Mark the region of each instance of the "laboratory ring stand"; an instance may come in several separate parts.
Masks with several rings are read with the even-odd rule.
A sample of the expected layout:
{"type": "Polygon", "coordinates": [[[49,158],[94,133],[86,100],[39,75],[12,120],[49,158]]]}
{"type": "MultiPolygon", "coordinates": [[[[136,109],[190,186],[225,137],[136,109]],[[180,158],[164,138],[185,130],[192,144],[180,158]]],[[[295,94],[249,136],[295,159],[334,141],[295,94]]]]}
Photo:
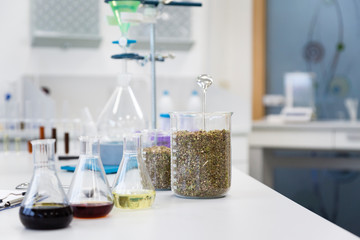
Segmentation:
{"type": "MultiPolygon", "coordinates": [[[[156,118],[157,114],[156,109],[156,65],[155,61],[157,60],[159,61],[156,57],[156,49],[155,45],[156,41],[156,21],[150,23],[150,50],[151,72],[151,111],[152,115],[151,120],[151,127],[156,130],[156,118]]],[[[140,0],[140,3],[144,6],[150,6],[156,8],[160,6],[171,6],[194,7],[201,7],[203,3],[193,2],[177,2],[169,0],[165,0],[161,1],[157,0],[150,1],[144,0],[140,0]]],[[[106,3],[114,1],[124,1],[122,0],[105,0],[106,3]]],[[[156,18],[156,13],[155,16],[156,18]]],[[[159,60],[162,61],[164,60],[159,60]]]]}

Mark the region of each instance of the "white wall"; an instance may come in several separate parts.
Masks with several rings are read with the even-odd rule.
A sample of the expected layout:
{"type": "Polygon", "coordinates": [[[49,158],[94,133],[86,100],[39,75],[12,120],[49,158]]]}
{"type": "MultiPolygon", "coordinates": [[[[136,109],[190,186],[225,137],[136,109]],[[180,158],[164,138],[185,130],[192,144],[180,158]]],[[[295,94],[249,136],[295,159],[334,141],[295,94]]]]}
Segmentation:
{"type": "Polygon", "coordinates": [[[208,71],[212,73],[214,77],[221,81],[221,85],[225,86],[228,90],[240,97],[242,104],[246,105],[241,113],[247,116],[247,121],[243,123],[248,130],[250,130],[251,116],[252,70],[252,0],[228,0],[222,1],[210,0],[208,15],[209,20],[207,26],[208,28],[207,33],[209,36],[209,57],[207,62],[208,66],[208,71]]]}
{"type": "MultiPolygon", "coordinates": [[[[210,73],[220,85],[224,86],[237,95],[250,106],[251,96],[251,36],[252,0],[207,0],[203,2],[204,7],[193,9],[193,37],[196,43],[189,52],[175,52],[177,59],[156,66],[158,75],[179,77],[184,76],[196,76],[201,73],[210,73]]],[[[121,69],[120,62],[109,59],[114,52],[118,52],[118,48],[110,43],[119,37],[119,28],[107,25],[105,15],[111,15],[110,9],[103,1],[99,1],[101,9],[101,27],[102,43],[98,49],[75,49],[31,48],[29,29],[29,1],[2,1],[0,9],[0,82],[7,81],[14,81],[24,75],[63,75],[80,76],[89,75],[93,76],[114,75],[121,69]]],[[[149,66],[142,68],[135,65],[130,65],[130,71],[148,74],[149,66]]],[[[248,115],[248,124],[250,128],[250,107],[243,114],[248,115]]]]}
{"type": "MultiPolygon", "coordinates": [[[[108,5],[99,0],[101,11],[101,34],[103,39],[100,48],[96,49],[68,49],[68,50],[52,48],[31,48],[30,44],[29,29],[29,1],[13,2],[15,1],[5,1],[1,3],[0,14],[0,24],[1,36],[0,53],[1,51],[0,62],[1,80],[11,80],[19,78],[23,73],[32,74],[57,74],[70,75],[93,74],[99,75],[106,74],[114,74],[120,69],[121,63],[110,59],[110,55],[120,51],[118,47],[111,44],[111,41],[119,38],[120,32],[118,28],[113,26],[108,26],[105,20],[105,16],[112,14],[108,5]]],[[[206,8],[202,8],[194,9],[194,38],[197,42],[190,53],[186,53],[182,52],[176,53],[177,59],[171,63],[159,65],[158,72],[164,74],[178,72],[193,74],[204,71],[204,63],[203,59],[206,53],[206,46],[200,42],[206,42],[206,36],[203,27],[206,22],[206,8]]],[[[140,70],[135,66],[133,69],[140,70]]]]}

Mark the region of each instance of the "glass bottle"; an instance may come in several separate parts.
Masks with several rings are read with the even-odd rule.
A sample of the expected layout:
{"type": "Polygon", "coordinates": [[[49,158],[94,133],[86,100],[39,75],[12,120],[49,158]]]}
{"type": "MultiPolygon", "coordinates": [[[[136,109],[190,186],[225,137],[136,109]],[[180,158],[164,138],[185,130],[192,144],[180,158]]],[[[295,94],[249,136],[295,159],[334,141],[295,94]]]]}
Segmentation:
{"type": "Polygon", "coordinates": [[[146,122],[142,111],[129,84],[133,75],[125,73],[118,76],[118,85],[99,116],[97,123],[98,134],[103,136],[100,147],[100,151],[101,159],[104,165],[119,165],[122,158],[123,150],[122,139],[123,141],[124,134],[130,133],[142,130],[146,128],[146,122]]]}
{"type": "Polygon", "coordinates": [[[115,207],[125,209],[139,209],[151,207],[155,198],[155,190],[152,184],[145,165],[142,158],[142,142],[140,134],[132,134],[126,136],[124,139],[124,151],[122,160],[115,179],[112,191],[114,196],[114,201],[115,207]]]}
{"type": "Polygon", "coordinates": [[[72,207],[74,212],[74,216],[80,218],[91,218],[104,217],[110,212],[113,207],[113,198],[105,173],[104,169],[99,156],[100,150],[99,137],[80,137],[80,156],[69,190],[68,195],[70,204],[72,207]]]}
{"type": "Polygon", "coordinates": [[[31,141],[33,151],[34,165],[34,173],[29,187],[21,204],[19,215],[21,221],[25,227],[33,229],[55,229],[67,227],[73,219],[73,213],[56,172],[54,153],[54,139],[44,139],[31,141]]]}
{"type": "Polygon", "coordinates": [[[216,198],[225,196],[231,185],[231,112],[194,113],[182,112],[170,113],[171,117],[171,172],[172,176],[171,185],[171,189],[177,196],[189,198],[216,198]]]}
{"type": "Polygon", "coordinates": [[[151,180],[156,190],[171,190],[171,173],[170,169],[171,161],[170,138],[170,133],[165,131],[159,130],[147,130],[142,132],[143,142],[143,158],[145,163],[151,180]]]}

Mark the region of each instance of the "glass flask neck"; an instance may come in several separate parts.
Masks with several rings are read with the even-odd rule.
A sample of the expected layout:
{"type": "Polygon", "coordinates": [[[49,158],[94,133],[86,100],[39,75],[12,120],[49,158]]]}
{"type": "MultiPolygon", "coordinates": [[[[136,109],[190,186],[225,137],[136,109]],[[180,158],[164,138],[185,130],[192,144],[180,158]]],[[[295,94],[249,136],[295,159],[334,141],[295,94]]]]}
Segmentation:
{"type": "Polygon", "coordinates": [[[140,134],[134,134],[132,135],[126,135],[124,139],[123,147],[124,151],[124,154],[132,154],[130,155],[136,154],[140,152],[142,146],[141,141],[140,134]]]}
{"type": "Polygon", "coordinates": [[[37,140],[31,141],[33,152],[34,169],[35,168],[40,168],[50,166],[54,166],[55,164],[55,157],[54,146],[55,140],[53,139],[47,139],[43,140],[37,140]]]}
{"type": "Polygon", "coordinates": [[[85,136],[87,137],[81,137],[79,138],[80,142],[80,155],[93,156],[99,156],[100,154],[100,141],[99,137],[91,137],[85,136]]]}
{"type": "Polygon", "coordinates": [[[132,76],[131,74],[127,73],[122,73],[118,75],[117,81],[119,86],[124,87],[128,87],[130,83],[132,76]]]}

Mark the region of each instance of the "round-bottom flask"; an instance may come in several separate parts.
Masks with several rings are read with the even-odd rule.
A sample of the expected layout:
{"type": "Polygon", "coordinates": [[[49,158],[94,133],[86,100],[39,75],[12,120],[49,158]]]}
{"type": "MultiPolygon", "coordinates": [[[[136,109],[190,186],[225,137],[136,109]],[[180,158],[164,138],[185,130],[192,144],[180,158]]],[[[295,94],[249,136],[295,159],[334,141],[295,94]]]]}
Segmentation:
{"type": "Polygon", "coordinates": [[[55,140],[51,139],[46,139],[44,140],[36,140],[31,142],[33,150],[34,166],[34,173],[29,187],[20,208],[19,214],[21,222],[25,227],[33,229],[55,229],[67,227],[73,219],[73,213],[56,172],[54,157],[54,144],[55,140]]]}
{"type": "Polygon", "coordinates": [[[142,209],[151,207],[155,198],[155,190],[152,184],[144,162],[142,158],[142,147],[140,134],[132,134],[134,135],[129,135],[124,138],[124,146],[123,157],[115,179],[113,189],[114,201],[115,207],[125,209],[142,209]]]}
{"type": "Polygon", "coordinates": [[[99,156],[100,150],[99,138],[95,137],[80,137],[80,151],[81,151],[78,164],[75,171],[68,194],[69,200],[74,212],[74,216],[80,218],[94,218],[103,217],[109,214],[109,213],[113,207],[113,197],[108,184],[104,169],[99,156]]]}

